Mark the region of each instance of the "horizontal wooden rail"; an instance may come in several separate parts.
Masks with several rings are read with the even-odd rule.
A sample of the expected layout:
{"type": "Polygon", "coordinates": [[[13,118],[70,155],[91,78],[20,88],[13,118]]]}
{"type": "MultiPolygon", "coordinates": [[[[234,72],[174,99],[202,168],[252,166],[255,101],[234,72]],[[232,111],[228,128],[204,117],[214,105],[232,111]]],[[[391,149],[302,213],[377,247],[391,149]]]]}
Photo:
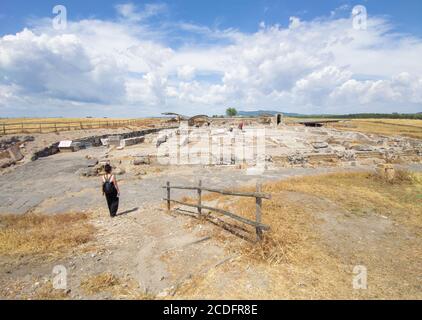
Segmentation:
{"type": "Polygon", "coordinates": [[[112,120],[108,121],[104,120],[100,120],[98,121],[78,121],[58,122],[29,122],[9,123],[1,123],[0,125],[11,126],[22,126],[23,123],[24,127],[26,125],[54,125],[54,124],[67,126],[70,124],[77,124],[79,125],[80,123],[85,124],[91,124],[95,125],[102,124],[108,124],[106,123],[112,124],[112,123],[116,124],[120,123],[121,124],[133,123],[138,122],[143,120],[132,120],[134,121],[124,120],[119,121],[117,120],[112,120]]]}
{"type": "Polygon", "coordinates": [[[264,224],[255,222],[256,221],[249,220],[245,218],[236,215],[225,210],[202,205],[198,205],[187,203],[181,201],[163,198],[164,201],[169,201],[183,205],[200,209],[203,209],[217,212],[230,217],[234,219],[254,227],[258,227],[264,230],[268,230],[271,228],[270,227],[264,224]]]}
{"type": "MultiPolygon", "coordinates": [[[[198,190],[205,191],[227,195],[237,196],[250,197],[267,199],[271,199],[271,195],[270,194],[255,192],[237,192],[217,189],[195,186],[189,187],[191,186],[173,186],[169,187],[172,189],[191,190],[198,190]]],[[[168,188],[164,186],[163,189],[164,189],[168,188]]]]}
{"type": "Polygon", "coordinates": [[[144,120],[140,119],[138,120],[134,119],[124,120],[108,120],[106,119],[102,120],[98,120],[62,121],[32,122],[34,121],[22,122],[13,122],[5,123],[7,122],[0,123],[0,135],[12,134],[27,133],[39,133],[48,132],[69,131],[73,129],[92,129],[116,127],[128,125],[135,125],[143,122],[144,120]]]}
{"type": "Polygon", "coordinates": [[[170,186],[170,182],[168,180],[165,187],[161,187],[167,190],[167,197],[161,200],[167,201],[167,210],[171,210],[171,202],[190,207],[197,208],[199,216],[202,216],[202,209],[216,212],[230,217],[236,220],[249,225],[255,227],[258,242],[262,240],[262,230],[270,230],[270,227],[261,223],[262,199],[271,199],[271,194],[261,193],[261,185],[257,183],[257,192],[240,192],[216,189],[203,187],[200,179],[198,186],[170,186]],[[249,197],[254,197],[256,202],[256,221],[250,220],[225,210],[208,206],[202,205],[202,191],[206,191],[226,195],[249,197]],[[190,190],[197,190],[197,204],[194,204],[171,199],[171,189],[190,190]]]}

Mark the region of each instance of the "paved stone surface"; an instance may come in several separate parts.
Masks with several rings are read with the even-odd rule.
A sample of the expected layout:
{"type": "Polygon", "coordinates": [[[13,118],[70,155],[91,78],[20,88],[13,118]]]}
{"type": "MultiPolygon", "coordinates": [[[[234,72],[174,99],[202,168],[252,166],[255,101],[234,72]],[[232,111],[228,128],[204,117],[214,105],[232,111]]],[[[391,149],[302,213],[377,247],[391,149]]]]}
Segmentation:
{"type": "MultiPolygon", "coordinates": [[[[99,177],[81,177],[78,171],[92,164],[92,160],[86,159],[87,154],[92,158],[102,158],[107,151],[106,147],[97,147],[70,153],[61,153],[22,165],[12,171],[0,176],[0,214],[21,214],[31,211],[53,214],[54,213],[77,212],[105,206],[105,202],[101,194],[101,181],[99,177]]],[[[198,166],[194,167],[174,167],[155,175],[149,175],[139,178],[130,173],[119,176],[121,192],[121,210],[127,210],[136,207],[142,208],[148,205],[159,203],[165,194],[162,188],[168,180],[173,184],[196,184],[200,178],[205,186],[233,188],[249,184],[254,185],[258,180],[263,181],[283,179],[292,176],[315,174],[337,171],[371,169],[375,167],[333,168],[271,168],[258,176],[248,175],[246,170],[238,170],[228,166],[211,167],[205,168],[198,166]]],[[[177,197],[195,194],[188,191],[174,191],[173,195],[177,197]]],[[[411,165],[412,170],[421,170],[422,165],[411,165]]]]}

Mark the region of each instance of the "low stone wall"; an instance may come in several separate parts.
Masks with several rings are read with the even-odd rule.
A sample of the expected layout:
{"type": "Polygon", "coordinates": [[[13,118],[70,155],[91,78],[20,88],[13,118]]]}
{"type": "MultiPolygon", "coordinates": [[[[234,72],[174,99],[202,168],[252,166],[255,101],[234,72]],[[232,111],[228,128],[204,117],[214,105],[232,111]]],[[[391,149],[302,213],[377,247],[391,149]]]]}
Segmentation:
{"type": "MultiPolygon", "coordinates": [[[[156,133],[162,130],[179,128],[177,126],[176,127],[172,127],[156,128],[146,129],[132,132],[109,135],[91,136],[84,138],[74,140],[72,141],[77,142],[86,147],[95,147],[102,146],[101,139],[107,139],[111,137],[118,137],[121,139],[129,139],[133,138],[142,137],[146,135],[156,133]]],[[[46,157],[55,154],[59,152],[59,147],[58,149],[59,142],[56,143],[33,154],[31,158],[32,161],[39,159],[37,158],[46,157]]]]}
{"type": "Polygon", "coordinates": [[[142,130],[133,132],[110,135],[92,136],[80,139],[75,140],[73,141],[79,142],[84,145],[93,146],[93,147],[102,146],[101,139],[108,139],[111,137],[118,137],[119,139],[120,140],[132,138],[143,136],[161,131],[162,130],[179,128],[177,126],[175,127],[155,128],[142,130]]]}
{"type": "Polygon", "coordinates": [[[38,158],[45,157],[52,155],[53,155],[59,152],[59,146],[58,148],[59,142],[58,142],[54,144],[37,152],[34,153],[31,158],[31,161],[34,161],[38,159],[38,158]]]}
{"type": "Polygon", "coordinates": [[[145,141],[145,136],[140,136],[142,137],[135,137],[126,139],[122,139],[120,142],[120,146],[122,147],[126,147],[142,143],[145,141]]]}

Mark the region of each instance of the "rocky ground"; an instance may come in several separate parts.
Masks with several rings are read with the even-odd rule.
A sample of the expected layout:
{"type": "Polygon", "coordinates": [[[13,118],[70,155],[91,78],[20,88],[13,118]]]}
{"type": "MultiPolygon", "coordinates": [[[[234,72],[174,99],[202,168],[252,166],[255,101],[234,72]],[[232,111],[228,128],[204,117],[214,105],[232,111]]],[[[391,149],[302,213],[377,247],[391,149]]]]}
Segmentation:
{"type": "Polygon", "coordinates": [[[88,137],[110,135],[128,134],[140,130],[151,128],[153,126],[146,126],[142,127],[134,126],[127,126],[127,127],[103,129],[91,129],[67,131],[62,131],[50,133],[42,133],[14,135],[4,135],[0,137],[0,174],[12,170],[17,166],[27,163],[33,160],[36,154],[53,145],[65,140],[74,140],[83,139],[88,137]]]}
{"type": "MultiPolygon", "coordinates": [[[[282,167],[271,165],[261,175],[251,175],[247,169],[234,166],[181,166],[171,167],[149,162],[148,155],[155,151],[155,136],[142,145],[129,147],[121,150],[105,147],[91,148],[72,153],[61,153],[31,162],[26,162],[0,174],[0,215],[30,213],[53,214],[84,212],[91,214],[93,224],[99,229],[95,242],[83,251],[57,261],[45,262],[11,261],[5,258],[0,258],[2,298],[25,297],[51,278],[51,269],[58,264],[63,264],[68,270],[70,289],[66,294],[68,298],[116,298],[115,294],[106,292],[90,295],[82,291],[79,285],[87,276],[109,272],[121,278],[133,280],[139,287],[137,291],[146,296],[171,297],[177,292],[178,287],[193,276],[210,270],[234,258],[223,249],[219,243],[212,238],[212,227],[202,226],[186,227],[193,218],[190,214],[170,213],[163,209],[164,184],[168,181],[177,185],[196,184],[200,178],[205,186],[232,188],[255,185],[257,181],[274,181],[294,176],[301,176],[331,172],[371,170],[375,168],[375,162],[363,164],[349,162],[341,166],[316,167],[308,166],[282,167]],[[104,161],[111,161],[115,168],[121,191],[119,216],[112,220],[108,215],[105,200],[102,196],[100,187],[101,182],[97,174],[104,161]]],[[[63,133],[58,137],[48,137],[49,141],[76,138],[70,133],[63,133]]],[[[179,198],[195,195],[176,190],[171,197],[179,198]]],[[[421,164],[406,164],[412,170],[422,170],[421,164]]],[[[323,141],[317,141],[317,148],[327,148],[323,141]]],[[[242,241],[234,237],[232,241],[242,241]]]]}

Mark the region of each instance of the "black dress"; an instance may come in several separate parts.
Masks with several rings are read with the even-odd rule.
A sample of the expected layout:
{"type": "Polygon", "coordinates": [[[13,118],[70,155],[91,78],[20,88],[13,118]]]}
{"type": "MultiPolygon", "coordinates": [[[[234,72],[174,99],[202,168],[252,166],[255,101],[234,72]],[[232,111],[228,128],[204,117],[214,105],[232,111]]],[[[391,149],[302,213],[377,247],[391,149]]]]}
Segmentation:
{"type": "MultiPolygon", "coordinates": [[[[114,187],[112,192],[104,195],[106,195],[106,197],[107,203],[111,217],[115,217],[117,213],[119,204],[119,198],[117,193],[117,189],[114,187]]],[[[106,180],[105,176],[104,179],[106,180]]],[[[110,179],[112,178],[111,176],[110,179]]],[[[114,181],[113,184],[114,186],[114,181]]]]}

